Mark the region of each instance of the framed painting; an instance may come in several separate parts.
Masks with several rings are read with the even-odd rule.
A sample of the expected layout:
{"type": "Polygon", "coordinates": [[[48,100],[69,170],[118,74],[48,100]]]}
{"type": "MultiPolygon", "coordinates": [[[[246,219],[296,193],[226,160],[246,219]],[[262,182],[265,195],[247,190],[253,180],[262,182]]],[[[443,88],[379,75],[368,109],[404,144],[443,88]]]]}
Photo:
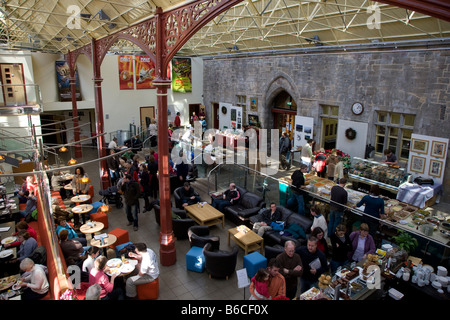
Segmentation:
{"type": "Polygon", "coordinates": [[[413,155],[411,156],[410,171],[423,174],[424,172],[425,167],[426,159],[427,158],[423,157],[413,155]]]}
{"type": "Polygon", "coordinates": [[[257,102],[258,102],[257,98],[253,97],[255,98],[250,98],[250,111],[257,112],[258,110],[257,102]]]}
{"type": "Polygon", "coordinates": [[[420,139],[415,139],[414,137],[411,141],[411,151],[414,152],[425,154],[427,154],[428,153],[429,141],[420,139]]]}
{"type": "Polygon", "coordinates": [[[430,160],[429,171],[429,175],[432,176],[440,178],[442,173],[443,161],[441,161],[432,159],[430,160]]]}
{"type": "Polygon", "coordinates": [[[445,142],[436,141],[432,141],[431,150],[431,156],[439,158],[444,158],[446,153],[447,145],[447,143],[445,142]]]}

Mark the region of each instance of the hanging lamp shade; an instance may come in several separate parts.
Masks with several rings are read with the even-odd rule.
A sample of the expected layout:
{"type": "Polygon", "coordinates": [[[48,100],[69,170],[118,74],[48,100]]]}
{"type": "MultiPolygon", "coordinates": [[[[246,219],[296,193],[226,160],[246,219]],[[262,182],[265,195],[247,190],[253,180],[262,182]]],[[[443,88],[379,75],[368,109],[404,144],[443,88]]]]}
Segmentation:
{"type": "Polygon", "coordinates": [[[104,205],[100,206],[100,211],[104,213],[108,213],[112,210],[110,206],[106,204],[102,204],[104,205]]]}
{"type": "Polygon", "coordinates": [[[90,182],[91,181],[89,177],[85,176],[81,178],[80,181],[82,184],[86,184],[90,182]]]}
{"type": "Polygon", "coordinates": [[[60,148],[59,151],[62,152],[66,152],[69,150],[64,146],[60,148]]]}
{"type": "Polygon", "coordinates": [[[77,160],[72,158],[72,160],[71,158],[68,162],[68,165],[73,165],[78,163],[78,161],[77,160]]]}

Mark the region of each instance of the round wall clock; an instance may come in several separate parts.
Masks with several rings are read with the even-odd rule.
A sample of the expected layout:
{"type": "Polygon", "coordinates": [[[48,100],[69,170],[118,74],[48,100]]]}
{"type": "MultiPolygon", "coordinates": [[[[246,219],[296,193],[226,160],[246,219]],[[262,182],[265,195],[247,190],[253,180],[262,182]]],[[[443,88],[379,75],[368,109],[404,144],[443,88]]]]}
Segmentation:
{"type": "Polygon", "coordinates": [[[352,112],[356,115],[361,115],[364,110],[364,108],[362,104],[358,102],[355,102],[352,106],[352,112]]]}
{"type": "Polygon", "coordinates": [[[224,105],[222,108],[222,113],[225,114],[227,113],[227,109],[224,105]]]}

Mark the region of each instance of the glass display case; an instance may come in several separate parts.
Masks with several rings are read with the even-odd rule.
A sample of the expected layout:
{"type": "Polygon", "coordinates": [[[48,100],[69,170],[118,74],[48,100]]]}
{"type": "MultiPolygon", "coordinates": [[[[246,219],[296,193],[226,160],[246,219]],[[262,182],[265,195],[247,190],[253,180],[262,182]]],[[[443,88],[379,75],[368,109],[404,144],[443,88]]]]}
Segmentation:
{"type": "Polygon", "coordinates": [[[397,188],[403,183],[407,181],[410,175],[406,171],[406,169],[389,166],[386,164],[380,162],[368,160],[356,157],[351,158],[351,163],[349,171],[349,177],[354,178],[358,178],[366,181],[367,182],[374,181],[384,185],[397,188]]]}

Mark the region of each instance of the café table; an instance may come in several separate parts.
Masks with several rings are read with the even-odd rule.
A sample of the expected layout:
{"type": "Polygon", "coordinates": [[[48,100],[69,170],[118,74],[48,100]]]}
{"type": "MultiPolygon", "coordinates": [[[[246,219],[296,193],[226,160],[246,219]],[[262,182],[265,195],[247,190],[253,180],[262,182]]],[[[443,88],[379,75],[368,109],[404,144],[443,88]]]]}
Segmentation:
{"type": "Polygon", "coordinates": [[[225,222],[224,214],[207,203],[200,203],[196,204],[189,205],[184,207],[187,213],[187,215],[200,225],[206,225],[210,226],[218,224],[222,224],[222,228],[224,228],[225,222]]]}
{"type": "Polygon", "coordinates": [[[89,222],[80,226],[80,231],[85,234],[90,234],[93,239],[93,237],[92,235],[104,229],[104,224],[101,222],[96,221],[94,222],[89,222]]]}
{"type": "Polygon", "coordinates": [[[256,233],[247,227],[243,225],[237,227],[229,229],[228,232],[228,245],[230,245],[230,239],[233,239],[238,245],[240,247],[245,250],[245,256],[250,252],[255,251],[259,249],[261,254],[263,254],[264,244],[264,239],[256,233]]]}
{"type": "Polygon", "coordinates": [[[107,234],[109,235],[105,238],[103,238],[104,242],[102,244],[101,240],[99,240],[95,239],[95,237],[91,239],[90,243],[92,247],[93,246],[98,247],[98,248],[103,249],[105,258],[107,255],[107,247],[111,246],[112,245],[117,241],[117,237],[116,236],[112,234],[107,234]]]}
{"type": "Polygon", "coordinates": [[[76,205],[80,205],[78,204],[83,203],[91,199],[91,196],[86,194],[82,194],[84,195],[78,195],[71,198],[71,202],[75,203],[76,205]]]}
{"type": "Polygon", "coordinates": [[[17,275],[13,275],[5,277],[0,279],[0,300],[11,300],[9,299],[17,300],[15,297],[20,295],[22,291],[20,287],[19,288],[15,288],[17,282],[20,278],[20,274],[15,274],[17,275]]]}
{"type": "Polygon", "coordinates": [[[80,215],[84,224],[86,223],[86,219],[85,214],[90,212],[93,208],[93,206],[89,204],[81,204],[71,208],[72,213],[80,215]]]}
{"type": "MultiPolygon", "coordinates": [[[[5,229],[6,230],[0,233],[1,241],[0,243],[2,244],[0,254],[0,264],[6,261],[16,257],[17,250],[16,247],[11,247],[5,248],[4,245],[6,241],[4,241],[8,238],[12,237],[12,236],[15,232],[15,225],[14,221],[8,221],[10,222],[2,223],[0,225],[0,230],[1,230],[5,229]],[[6,250],[12,250],[10,251],[5,252],[7,251],[6,250]],[[12,254],[7,254],[10,253],[12,254]]],[[[14,240],[13,242],[17,241],[18,240],[14,240]]]]}
{"type": "Polygon", "coordinates": [[[111,276],[112,274],[116,272],[120,272],[121,273],[117,275],[122,277],[131,274],[135,269],[138,262],[136,259],[132,259],[124,258],[126,259],[115,258],[108,260],[106,264],[110,269],[107,273],[107,275],[111,276]]]}

